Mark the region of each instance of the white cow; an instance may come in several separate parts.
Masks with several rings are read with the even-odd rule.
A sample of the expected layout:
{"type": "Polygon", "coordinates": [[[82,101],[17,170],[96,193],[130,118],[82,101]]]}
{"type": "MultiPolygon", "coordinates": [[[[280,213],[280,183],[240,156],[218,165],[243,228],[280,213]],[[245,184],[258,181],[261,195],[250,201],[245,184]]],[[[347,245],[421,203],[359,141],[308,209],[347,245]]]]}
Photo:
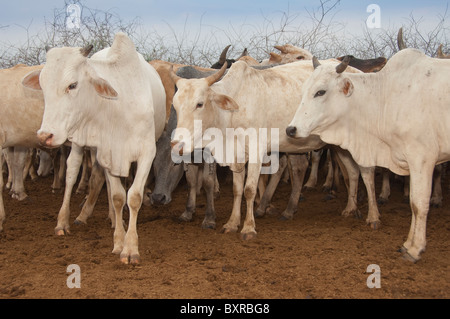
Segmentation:
{"type": "MultiPolygon", "coordinates": [[[[52,48],[47,53],[47,61],[39,76],[39,82],[44,94],[45,108],[42,124],[37,134],[41,142],[48,147],[57,147],[69,140],[72,144],[72,151],[68,161],[67,180],[76,179],[83,155],[82,147],[90,147],[96,150],[96,160],[104,168],[111,194],[110,199],[115,209],[114,253],[120,254],[120,260],[124,263],[139,263],[138,239],[136,225],[138,212],[142,203],[144,187],[155,155],[155,144],[164,129],[165,121],[165,92],[159,75],[136,50],[132,41],[123,33],[117,33],[112,46],[95,54],[91,58],[87,58],[92,46],[84,49],[76,48],[52,48]],[[128,177],[132,161],[138,164],[133,183],[127,193],[121,184],[120,177],[128,177]],[[126,233],[122,221],[122,211],[127,202],[130,215],[128,229],[126,233]],[[74,150],[77,155],[72,157],[74,150]]],[[[29,77],[38,77],[37,73],[29,77]]]]}
{"type": "MultiPolygon", "coordinates": [[[[284,130],[290,119],[294,114],[301,97],[301,89],[302,85],[312,73],[313,68],[310,62],[302,61],[284,65],[265,70],[256,70],[239,61],[232,65],[227,74],[220,80],[225,71],[224,67],[217,73],[202,79],[182,79],[173,74],[178,90],[173,99],[173,103],[178,115],[178,124],[173,136],[173,144],[175,151],[192,152],[194,145],[194,134],[195,120],[202,120],[202,135],[208,128],[218,128],[225,138],[227,129],[241,129],[256,128],[279,129],[284,130]],[[186,129],[190,133],[190,137],[185,134],[186,129]]],[[[253,206],[262,164],[260,160],[261,156],[256,156],[256,161],[248,164],[247,180],[244,188],[245,171],[243,165],[222,162],[222,165],[229,165],[233,172],[233,186],[234,200],[232,213],[230,219],[223,227],[223,232],[236,232],[240,224],[240,211],[242,195],[244,193],[247,205],[247,213],[241,233],[242,239],[250,239],[256,236],[253,206]]],[[[279,152],[302,153],[321,148],[325,145],[318,137],[314,136],[299,140],[289,138],[284,134],[279,135],[279,152]]],[[[272,151],[270,141],[266,144],[261,143],[256,151],[259,155],[272,151]]],[[[378,220],[378,211],[375,203],[373,214],[378,220]]],[[[208,141],[202,140],[202,147],[207,146],[208,141]]],[[[338,62],[330,61],[332,65],[337,66],[338,62]]],[[[353,206],[354,200],[347,208],[353,206]]]]}
{"type": "Polygon", "coordinates": [[[329,65],[318,66],[312,76],[304,85],[302,101],[287,130],[288,134],[303,138],[310,136],[319,136],[327,143],[338,145],[348,150],[359,165],[366,167],[382,166],[400,175],[410,175],[410,203],[412,211],[412,220],[409,235],[402,248],[405,258],[414,261],[419,260],[421,252],[425,250],[426,242],[426,220],[429,208],[433,172],[435,165],[450,160],[450,83],[447,78],[450,73],[450,61],[427,57],[421,51],[413,49],[405,49],[392,57],[383,70],[375,74],[347,74],[342,72],[346,66],[346,62],[336,68],[329,65]]]}
{"type": "MultiPolygon", "coordinates": [[[[23,77],[29,72],[42,69],[42,66],[29,67],[24,65],[18,65],[12,68],[0,70],[0,90],[1,94],[0,105],[0,149],[7,148],[11,149],[10,156],[10,163],[11,165],[9,173],[12,178],[12,186],[13,196],[19,199],[23,199],[27,196],[25,190],[23,183],[23,171],[29,148],[34,148],[40,144],[34,132],[39,128],[41,122],[43,111],[43,97],[41,92],[35,92],[22,87],[21,82],[23,77]]],[[[2,194],[0,194],[0,232],[2,229],[5,216],[2,194]]],[[[2,192],[4,183],[2,174],[0,174],[0,189],[2,192]]],[[[0,157],[4,153],[0,150],[0,157]]]]}

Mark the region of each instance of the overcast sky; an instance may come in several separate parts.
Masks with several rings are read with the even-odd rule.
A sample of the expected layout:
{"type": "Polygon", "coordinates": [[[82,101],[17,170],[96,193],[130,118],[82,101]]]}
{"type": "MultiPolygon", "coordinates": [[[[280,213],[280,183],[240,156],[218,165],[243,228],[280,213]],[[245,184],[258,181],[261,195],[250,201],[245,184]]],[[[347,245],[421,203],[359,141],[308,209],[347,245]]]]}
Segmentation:
{"type": "MultiPolygon", "coordinates": [[[[82,0],[81,4],[93,9],[111,10],[125,20],[131,20],[138,16],[144,26],[158,30],[162,30],[169,25],[175,29],[180,27],[195,28],[200,24],[224,28],[234,25],[258,23],[266,18],[271,19],[280,15],[284,12],[288,12],[299,20],[308,18],[308,13],[318,8],[320,0],[251,0],[224,0],[220,1],[210,0],[166,0],[162,1],[156,0],[107,0],[82,0]]],[[[429,25],[435,26],[440,16],[444,14],[449,4],[449,0],[395,0],[341,0],[337,7],[333,11],[333,21],[345,24],[349,32],[357,32],[363,25],[371,13],[366,11],[369,4],[376,4],[380,7],[381,28],[399,27],[408,20],[411,14],[417,19],[421,19],[421,26],[425,28],[429,25]]],[[[2,1],[0,12],[0,42],[7,42],[22,41],[27,38],[26,27],[31,34],[38,32],[43,28],[45,19],[52,20],[54,8],[65,9],[65,3],[74,1],[54,0],[28,1],[19,0],[2,1]]]]}

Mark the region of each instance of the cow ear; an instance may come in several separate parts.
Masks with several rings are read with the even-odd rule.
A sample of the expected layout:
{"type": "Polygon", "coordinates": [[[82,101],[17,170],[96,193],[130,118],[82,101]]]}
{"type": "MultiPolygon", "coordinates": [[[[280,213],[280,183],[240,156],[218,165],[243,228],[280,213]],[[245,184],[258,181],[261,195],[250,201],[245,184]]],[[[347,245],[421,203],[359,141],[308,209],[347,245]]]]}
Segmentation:
{"type": "Polygon", "coordinates": [[[22,85],[28,88],[30,88],[36,90],[42,90],[41,86],[40,85],[39,78],[41,70],[36,70],[29,73],[24,77],[22,81],[22,85]]]}
{"type": "Polygon", "coordinates": [[[281,63],[282,58],[281,55],[280,55],[276,53],[271,52],[270,55],[269,61],[272,63],[281,63]]]}
{"type": "Polygon", "coordinates": [[[347,97],[351,96],[353,92],[354,87],[352,82],[350,79],[346,78],[342,79],[341,90],[344,94],[347,97]]]}
{"type": "Polygon", "coordinates": [[[105,80],[101,78],[91,78],[90,82],[94,87],[95,91],[102,97],[108,99],[116,99],[118,98],[118,94],[110,84],[105,80]]]}
{"type": "Polygon", "coordinates": [[[235,111],[239,110],[239,105],[230,97],[226,95],[220,94],[214,93],[216,94],[212,94],[212,101],[211,101],[213,106],[216,106],[224,110],[231,111],[235,111]]]}

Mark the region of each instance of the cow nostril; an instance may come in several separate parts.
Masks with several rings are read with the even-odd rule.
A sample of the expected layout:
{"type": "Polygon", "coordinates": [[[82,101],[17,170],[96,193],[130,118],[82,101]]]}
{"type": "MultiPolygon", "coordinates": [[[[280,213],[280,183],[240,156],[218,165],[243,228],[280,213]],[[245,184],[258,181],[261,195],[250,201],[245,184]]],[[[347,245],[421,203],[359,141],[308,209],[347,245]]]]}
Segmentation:
{"type": "Polygon", "coordinates": [[[54,135],[51,133],[39,133],[38,136],[39,141],[41,144],[42,145],[47,146],[51,146],[52,142],[52,139],[54,135]]]}
{"type": "Polygon", "coordinates": [[[297,130],[298,129],[294,126],[290,126],[286,128],[286,134],[290,137],[295,137],[297,130]]]}
{"type": "Polygon", "coordinates": [[[164,204],[165,202],[166,196],[163,194],[161,194],[153,193],[151,197],[152,204],[158,205],[159,204],[164,204]]]}

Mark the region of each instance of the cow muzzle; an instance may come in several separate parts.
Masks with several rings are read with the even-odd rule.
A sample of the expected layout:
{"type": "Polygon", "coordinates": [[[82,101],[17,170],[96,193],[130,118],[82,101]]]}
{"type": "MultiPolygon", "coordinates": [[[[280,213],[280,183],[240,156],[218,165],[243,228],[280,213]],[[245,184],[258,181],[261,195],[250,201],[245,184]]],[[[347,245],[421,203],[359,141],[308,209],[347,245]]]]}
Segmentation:
{"type": "Polygon", "coordinates": [[[290,137],[294,138],[296,137],[297,129],[295,126],[290,126],[286,128],[286,134],[290,137]]]}
{"type": "Polygon", "coordinates": [[[42,132],[38,132],[37,135],[39,141],[42,146],[49,147],[53,147],[53,138],[55,136],[51,133],[42,132]]]}

